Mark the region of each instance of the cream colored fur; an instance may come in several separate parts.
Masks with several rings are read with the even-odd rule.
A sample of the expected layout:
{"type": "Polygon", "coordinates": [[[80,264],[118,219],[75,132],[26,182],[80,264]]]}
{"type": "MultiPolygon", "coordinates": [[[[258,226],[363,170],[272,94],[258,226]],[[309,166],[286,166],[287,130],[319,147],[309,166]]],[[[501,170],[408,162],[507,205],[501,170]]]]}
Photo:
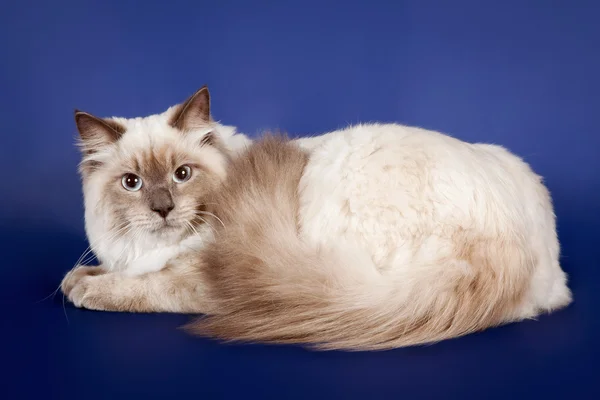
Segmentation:
{"type": "MultiPolygon", "coordinates": [[[[514,268],[530,267],[532,275],[525,302],[518,314],[522,318],[564,305],[570,301],[570,293],[566,286],[566,277],[559,264],[559,247],[550,195],[539,177],[523,161],[500,146],[483,144],[469,144],[439,133],[416,128],[396,125],[362,125],[331,133],[314,148],[300,184],[301,223],[303,235],[309,240],[333,248],[340,239],[353,244],[342,253],[357,249],[371,259],[375,268],[390,274],[391,281],[400,284],[405,295],[412,291],[421,292],[426,286],[414,286],[419,282],[423,285],[447,285],[444,277],[471,272],[476,267],[453,257],[457,250],[472,240],[486,240],[498,245],[498,261],[519,258],[519,265],[498,265],[498,277],[514,268]]],[[[370,271],[362,266],[360,271],[370,271]]]]}

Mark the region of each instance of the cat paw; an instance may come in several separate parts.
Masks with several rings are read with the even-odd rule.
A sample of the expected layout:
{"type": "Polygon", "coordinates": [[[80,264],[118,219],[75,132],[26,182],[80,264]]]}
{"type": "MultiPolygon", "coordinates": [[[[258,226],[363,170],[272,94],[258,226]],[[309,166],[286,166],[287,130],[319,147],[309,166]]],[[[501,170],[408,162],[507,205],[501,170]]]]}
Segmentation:
{"type": "Polygon", "coordinates": [[[62,281],[61,285],[61,289],[64,295],[68,297],[72,290],[78,283],[83,277],[90,276],[94,276],[102,274],[106,272],[105,268],[98,266],[92,267],[80,265],[74,268],[66,274],[62,281]]]}
{"type": "Polygon", "coordinates": [[[96,276],[92,274],[88,274],[80,277],[76,284],[72,288],[67,296],[69,300],[75,306],[79,308],[84,308],[92,310],[105,311],[110,311],[114,308],[111,305],[111,295],[109,291],[107,291],[106,282],[102,276],[96,276]]]}

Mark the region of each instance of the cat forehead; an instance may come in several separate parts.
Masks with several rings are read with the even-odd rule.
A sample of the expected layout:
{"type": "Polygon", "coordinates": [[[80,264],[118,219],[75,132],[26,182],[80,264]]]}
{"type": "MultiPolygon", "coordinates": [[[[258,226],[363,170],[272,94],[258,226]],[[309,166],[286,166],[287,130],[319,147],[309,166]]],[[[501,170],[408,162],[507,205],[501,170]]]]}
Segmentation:
{"type": "Polygon", "coordinates": [[[122,161],[132,169],[139,172],[157,175],[157,173],[163,173],[177,166],[182,163],[196,162],[199,157],[204,153],[203,149],[186,139],[182,133],[178,131],[170,132],[161,132],[157,135],[152,132],[144,131],[137,132],[126,132],[118,146],[118,153],[122,161]]]}
{"type": "Polygon", "coordinates": [[[146,117],[141,117],[128,119],[124,118],[111,118],[116,122],[123,126],[125,129],[125,133],[121,139],[121,142],[126,144],[131,143],[142,142],[145,140],[154,140],[177,139],[182,138],[181,132],[170,125],[168,115],[164,114],[159,114],[146,117]]]}
{"type": "Polygon", "coordinates": [[[173,172],[173,170],[182,164],[188,162],[193,162],[191,155],[187,153],[168,145],[154,147],[130,154],[126,162],[131,170],[153,180],[158,181],[162,180],[167,175],[173,172]]]}
{"type": "Polygon", "coordinates": [[[162,114],[128,119],[122,118],[113,118],[111,119],[124,127],[125,132],[119,141],[118,146],[123,152],[132,154],[154,148],[160,148],[166,146],[170,146],[183,149],[190,149],[194,147],[194,142],[198,140],[198,136],[202,136],[204,132],[194,132],[194,134],[187,134],[174,127],[170,124],[171,116],[170,114],[171,110],[162,114]]]}

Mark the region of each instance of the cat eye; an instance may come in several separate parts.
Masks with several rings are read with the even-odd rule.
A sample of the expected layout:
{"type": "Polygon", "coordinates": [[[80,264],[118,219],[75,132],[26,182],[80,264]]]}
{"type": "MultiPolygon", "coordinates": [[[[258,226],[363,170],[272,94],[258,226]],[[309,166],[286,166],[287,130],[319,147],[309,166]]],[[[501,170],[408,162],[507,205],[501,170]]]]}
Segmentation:
{"type": "Polygon", "coordinates": [[[140,190],[142,186],[142,180],[139,176],[129,173],[123,176],[121,181],[122,185],[126,190],[134,192],[140,190]]]}
{"type": "Polygon", "coordinates": [[[191,169],[190,167],[186,165],[182,165],[174,172],[173,176],[173,180],[177,183],[182,183],[188,180],[191,176],[191,169]]]}

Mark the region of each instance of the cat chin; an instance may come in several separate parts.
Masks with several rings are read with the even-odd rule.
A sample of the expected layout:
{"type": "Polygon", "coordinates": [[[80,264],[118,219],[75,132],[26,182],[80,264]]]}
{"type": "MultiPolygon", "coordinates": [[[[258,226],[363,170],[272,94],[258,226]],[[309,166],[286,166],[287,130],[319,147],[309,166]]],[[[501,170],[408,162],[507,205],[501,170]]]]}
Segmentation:
{"type": "Polygon", "coordinates": [[[181,235],[185,230],[185,224],[178,224],[170,222],[167,222],[160,225],[153,227],[149,230],[150,233],[158,237],[181,237],[181,235]]]}
{"type": "Polygon", "coordinates": [[[180,242],[193,234],[190,230],[185,224],[168,224],[170,225],[165,225],[150,233],[157,239],[165,243],[171,244],[175,244],[180,242]]]}

